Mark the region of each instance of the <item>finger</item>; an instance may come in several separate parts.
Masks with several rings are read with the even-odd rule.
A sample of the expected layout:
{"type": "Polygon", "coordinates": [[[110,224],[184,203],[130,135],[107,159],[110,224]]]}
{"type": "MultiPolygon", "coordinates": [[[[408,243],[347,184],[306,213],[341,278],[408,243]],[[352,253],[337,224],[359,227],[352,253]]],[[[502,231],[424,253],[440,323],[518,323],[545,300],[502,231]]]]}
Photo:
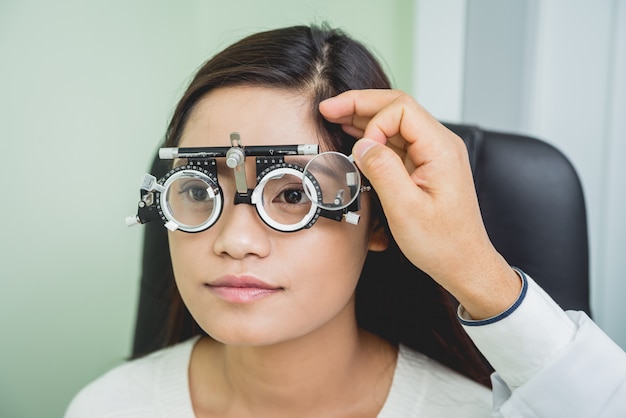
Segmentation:
{"type": "MultiPolygon", "coordinates": [[[[381,143],[385,144],[395,152],[404,161],[407,155],[406,147],[406,143],[403,138],[398,136],[387,139],[389,140],[381,143]]],[[[350,125],[341,125],[344,132],[353,137],[358,139],[363,138],[364,131],[360,129],[354,127],[350,125]]],[[[416,166],[413,164],[407,164],[407,161],[405,161],[405,165],[408,170],[413,170],[416,166]]]]}
{"type": "Polygon", "coordinates": [[[409,143],[414,143],[419,138],[436,138],[440,132],[438,132],[443,126],[429,113],[411,97],[403,93],[377,112],[370,120],[364,132],[364,137],[376,139],[382,136],[387,138],[398,137],[409,143]]]}
{"type": "Polygon", "coordinates": [[[461,141],[455,136],[420,105],[410,96],[400,91],[390,90],[357,90],[346,92],[320,103],[320,112],[331,121],[341,121],[345,132],[357,138],[366,137],[382,144],[390,145],[404,161],[406,168],[418,166],[427,162],[444,149],[450,146],[449,141],[461,141]]]}
{"type": "Polygon", "coordinates": [[[358,90],[348,91],[320,103],[320,111],[325,118],[331,122],[355,126],[364,130],[364,136],[382,143],[388,138],[398,135],[411,142],[417,139],[418,127],[422,128],[423,133],[437,133],[428,131],[441,124],[416,102],[412,97],[398,90],[375,90],[358,90]]]}
{"type": "Polygon", "coordinates": [[[368,138],[358,140],[353,149],[355,161],[359,168],[371,183],[380,198],[384,210],[388,217],[398,217],[403,215],[393,213],[408,205],[416,208],[417,202],[409,203],[404,200],[418,198],[421,193],[415,182],[407,171],[403,162],[396,152],[392,149],[368,138]],[[403,200],[403,205],[394,204],[400,196],[403,200]]]}
{"type": "Polygon", "coordinates": [[[403,93],[399,91],[393,90],[379,89],[381,90],[353,90],[345,92],[321,102],[319,106],[319,110],[325,118],[331,122],[341,124],[353,124],[353,116],[360,116],[370,117],[376,114],[378,111],[403,93]]]}
{"type": "Polygon", "coordinates": [[[362,138],[363,136],[364,130],[362,129],[357,128],[351,125],[342,125],[342,130],[347,134],[355,138],[362,138]]]}
{"type": "Polygon", "coordinates": [[[371,120],[371,116],[366,116],[354,115],[352,118],[351,125],[364,131],[371,120]]]}

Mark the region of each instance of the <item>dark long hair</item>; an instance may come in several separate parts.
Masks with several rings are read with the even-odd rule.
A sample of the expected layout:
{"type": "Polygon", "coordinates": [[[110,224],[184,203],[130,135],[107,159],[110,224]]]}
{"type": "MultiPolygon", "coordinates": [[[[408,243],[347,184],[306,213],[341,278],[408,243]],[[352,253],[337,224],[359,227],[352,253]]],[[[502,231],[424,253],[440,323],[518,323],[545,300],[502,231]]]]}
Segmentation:
{"type": "MultiPolygon", "coordinates": [[[[340,126],[327,122],[318,111],[318,105],[323,100],[348,90],[359,89],[390,89],[390,83],[378,61],[363,45],[338,30],[315,26],[295,26],[258,33],[247,37],[220,52],[203,65],[193,79],[177,106],[166,133],[166,146],[177,146],[186,123],[199,100],[215,88],[246,85],[261,86],[296,91],[311,98],[311,115],[317,123],[320,136],[329,149],[338,150],[349,154],[356,139],[344,133],[340,126]]],[[[359,326],[376,334],[396,345],[402,344],[415,349],[481,383],[488,386],[491,369],[461,328],[456,317],[456,303],[449,294],[405,258],[392,239],[389,247],[385,252],[368,254],[356,292],[356,313],[359,326]]],[[[172,279],[171,309],[167,327],[167,346],[203,332],[190,315],[183,303],[172,279]]],[[[380,202],[373,198],[373,216],[384,221],[380,202]]]]}

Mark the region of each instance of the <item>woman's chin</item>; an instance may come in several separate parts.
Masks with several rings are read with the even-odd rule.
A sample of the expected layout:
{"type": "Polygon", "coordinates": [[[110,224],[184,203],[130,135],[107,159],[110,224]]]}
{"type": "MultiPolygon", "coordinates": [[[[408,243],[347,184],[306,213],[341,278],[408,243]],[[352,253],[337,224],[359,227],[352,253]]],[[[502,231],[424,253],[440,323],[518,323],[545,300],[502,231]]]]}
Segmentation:
{"type": "Polygon", "coordinates": [[[268,346],[278,344],[294,338],[294,336],[289,337],[285,335],[282,336],[274,335],[264,327],[251,329],[247,327],[233,327],[229,329],[219,329],[205,330],[209,336],[216,341],[225,345],[257,347],[268,346]]]}

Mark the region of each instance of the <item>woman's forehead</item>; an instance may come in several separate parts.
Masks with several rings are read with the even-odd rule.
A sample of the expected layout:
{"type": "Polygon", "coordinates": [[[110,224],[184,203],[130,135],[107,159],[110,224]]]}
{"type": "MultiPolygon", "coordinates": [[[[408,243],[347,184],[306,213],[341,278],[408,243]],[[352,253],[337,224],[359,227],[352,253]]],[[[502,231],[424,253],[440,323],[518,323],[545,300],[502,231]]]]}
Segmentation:
{"type": "Polygon", "coordinates": [[[319,143],[319,137],[311,108],[310,98],[294,91],[253,86],[237,86],[216,89],[205,96],[196,104],[187,122],[180,141],[179,147],[226,146],[230,146],[230,134],[238,131],[243,145],[273,145],[284,144],[319,143]]]}

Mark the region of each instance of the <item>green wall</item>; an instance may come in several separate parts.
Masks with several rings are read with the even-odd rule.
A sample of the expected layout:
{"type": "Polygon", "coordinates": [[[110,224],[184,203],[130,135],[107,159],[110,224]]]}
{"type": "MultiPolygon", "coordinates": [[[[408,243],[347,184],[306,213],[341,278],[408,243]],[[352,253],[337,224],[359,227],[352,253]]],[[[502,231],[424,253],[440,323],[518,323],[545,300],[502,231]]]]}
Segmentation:
{"type": "Polygon", "coordinates": [[[130,352],[138,286],[141,228],[127,229],[123,217],[135,213],[139,181],[161,138],[174,105],[194,70],[214,52],[248,33],[284,25],[325,21],[343,28],[370,46],[382,59],[396,87],[411,90],[412,0],[383,1],[331,0],[216,1],[114,0],[91,1],[1,0],[0,5],[0,139],[3,161],[0,167],[3,195],[0,206],[0,413],[2,417],[60,417],[71,398],[82,386],[122,361],[130,352]]]}

